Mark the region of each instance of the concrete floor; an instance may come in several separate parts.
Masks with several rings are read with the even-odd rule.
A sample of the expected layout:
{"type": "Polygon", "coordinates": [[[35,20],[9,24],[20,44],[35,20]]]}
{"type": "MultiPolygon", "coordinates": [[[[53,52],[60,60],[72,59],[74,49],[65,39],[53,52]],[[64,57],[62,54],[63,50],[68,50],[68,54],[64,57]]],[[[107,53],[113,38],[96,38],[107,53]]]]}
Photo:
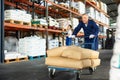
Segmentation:
{"type": "MultiPolygon", "coordinates": [[[[47,67],[44,63],[44,58],[40,59],[42,60],[27,61],[18,63],[4,64],[0,64],[0,80],[50,80],[48,76],[48,72],[47,67]]],[[[95,72],[94,71],[93,75],[89,75],[89,71],[88,70],[84,70],[81,75],[81,80],[108,80],[109,78],[110,59],[112,55],[113,51],[112,53],[112,50],[101,50],[100,53],[100,57],[102,61],[100,66],[98,67],[97,68],[95,72]]],[[[63,72],[57,71],[54,80],[75,80],[74,77],[75,79],[75,75],[73,73],[67,72],[63,72]]]]}

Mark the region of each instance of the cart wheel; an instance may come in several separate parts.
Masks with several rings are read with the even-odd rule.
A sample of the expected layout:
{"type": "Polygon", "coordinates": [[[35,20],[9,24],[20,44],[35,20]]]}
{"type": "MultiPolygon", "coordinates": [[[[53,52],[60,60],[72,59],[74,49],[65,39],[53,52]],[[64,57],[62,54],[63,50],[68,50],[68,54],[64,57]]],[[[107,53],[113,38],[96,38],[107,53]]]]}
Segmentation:
{"type": "Polygon", "coordinates": [[[94,71],[90,66],[89,71],[91,75],[92,75],[94,71]]]}
{"type": "Polygon", "coordinates": [[[94,73],[97,68],[95,66],[93,69],[94,73]]]}
{"type": "Polygon", "coordinates": [[[54,79],[55,74],[52,68],[51,70],[50,68],[49,73],[49,77],[50,79],[54,79]]]}
{"type": "Polygon", "coordinates": [[[77,79],[74,80],[80,80],[80,75],[77,71],[75,74],[75,78],[77,79]]]}

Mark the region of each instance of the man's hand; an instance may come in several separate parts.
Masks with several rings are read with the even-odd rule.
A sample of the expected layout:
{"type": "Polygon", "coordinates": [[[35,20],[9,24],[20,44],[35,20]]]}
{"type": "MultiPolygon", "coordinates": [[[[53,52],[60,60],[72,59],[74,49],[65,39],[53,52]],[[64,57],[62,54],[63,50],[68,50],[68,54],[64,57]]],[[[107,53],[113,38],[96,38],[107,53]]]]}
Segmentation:
{"type": "Polygon", "coordinates": [[[89,37],[90,39],[95,37],[95,35],[91,34],[89,37]]]}

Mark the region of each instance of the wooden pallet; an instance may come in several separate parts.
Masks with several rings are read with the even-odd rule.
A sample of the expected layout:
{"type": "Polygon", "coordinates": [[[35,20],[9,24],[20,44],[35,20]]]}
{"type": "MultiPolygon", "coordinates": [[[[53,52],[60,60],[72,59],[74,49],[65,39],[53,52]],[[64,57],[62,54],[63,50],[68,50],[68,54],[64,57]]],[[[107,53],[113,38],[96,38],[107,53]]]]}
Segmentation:
{"type": "Polygon", "coordinates": [[[49,26],[48,29],[53,29],[54,26],[49,26]]]}
{"type": "Polygon", "coordinates": [[[42,55],[38,56],[28,56],[29,60],[34,60],[38,59],[38,60],[42,58],[40,57],[47,57],[45,55],[42,55]]]}
{"type": "Polygon", "coordinates": [[[9,63],[18,62],[24,61],[28,61],[28,57],[23,57],[25,58],[20,58],[12,59],[8,59],[4,60],[5,63],[9,63]]]}
{"type": "Polygon", "coordinates": [[[56,27],[54,26],[50,26],[47,28],[56,30],[56,27]]]}
{"type": "Polygon", "coordinates": [[[47,26],[46,25],[36,24],[32,24],[33,27],[42,28],[47,28],[47,26]]]}
{"type": "Polygon", "coordinates": [[[4,21],[8,23],[17,24],[24,25],[31,26],[31,22],[26,22],[14,20],[6,20],[4,21]]]}
{"type": "MultiPolygon", "coordinates": [[[[57,12],[61,12],[68,13],[70,11],[64,10],[64,9],[53,6],[51,6],[48,8],[57,12]]],[[[59,5],[68,9],[70,8],[62,4],[59,4],[59,5]]]]}
{"type": "Polygon", "coordinates": [[[73,7],[71,7],[71,10],[75,12],[79,12],[77,11],[79,10],[73,7]]]}
{"type": "Polygon", "coordinates": [[[47,29],[48,27],[45,25],[41,25],[44,26],[42,27],[47,29]]]}
{"type": "Polygon", "coordinates": [[[55,27],[55,30],[62,30],[59,28],[55,27]]]}
{"type": "Polygon", "coordinates": [[[62,31],[66,31],[66,29],[62,28],[62,31]]]}
{"type": "Polygon", "coordinates": [[[48,7],[50,8],[48,9],[53,9],[53,10],[57,8],[57,7],[52,5],[48,7]]]}
{"type": "Polygon", "coordinates": [[[80,1],[84,2],[84,0],[74,0],[75,2],[79,2],[80,1]]]}
{"type": "Polygon", "coordinates": [[[43,28],[42,25],[38,24],[32,24],[33,27],[38,27],[43,28]]]}
{"type": "Polygon", "coordinates": [[[63,4],[59,4],[59,5],[68,9],[69,9],[69,7],[63,4]]]}
{"type": "Polygon", "coordinates": [[[31,26],[31,23],[27,22],[23,22],[23,25],[31,26]]]}

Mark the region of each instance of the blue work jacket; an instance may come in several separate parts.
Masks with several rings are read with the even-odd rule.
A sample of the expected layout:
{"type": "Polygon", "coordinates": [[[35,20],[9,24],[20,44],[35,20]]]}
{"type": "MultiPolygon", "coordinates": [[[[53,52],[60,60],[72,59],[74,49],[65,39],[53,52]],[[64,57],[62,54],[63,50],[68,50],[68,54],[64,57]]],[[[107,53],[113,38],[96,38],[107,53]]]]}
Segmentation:
{"type": "MultiPolygon", "coordinates": [[[[77,34],[81,29],[82,27],[84,31],[85,43],[93,43],[93,40],[94,42],[94,49],[92,50],[97,50],[98,48],[98,38],[99,28],[96,23],[92,20],[89,20],[87,26],[81,21],[79,22],[78,26],[74,29],[73,34],[73,35],[77,35],[77,34]],[[90,39],[89,37],[91,34],[95,35],[95,38],[90,39]],[[96,40],[94,40],[94,39],[95,39],[96,40]]],[[[88,45],[84,47],[88,48],[90,49],[92,48],[88,45]]]]}

